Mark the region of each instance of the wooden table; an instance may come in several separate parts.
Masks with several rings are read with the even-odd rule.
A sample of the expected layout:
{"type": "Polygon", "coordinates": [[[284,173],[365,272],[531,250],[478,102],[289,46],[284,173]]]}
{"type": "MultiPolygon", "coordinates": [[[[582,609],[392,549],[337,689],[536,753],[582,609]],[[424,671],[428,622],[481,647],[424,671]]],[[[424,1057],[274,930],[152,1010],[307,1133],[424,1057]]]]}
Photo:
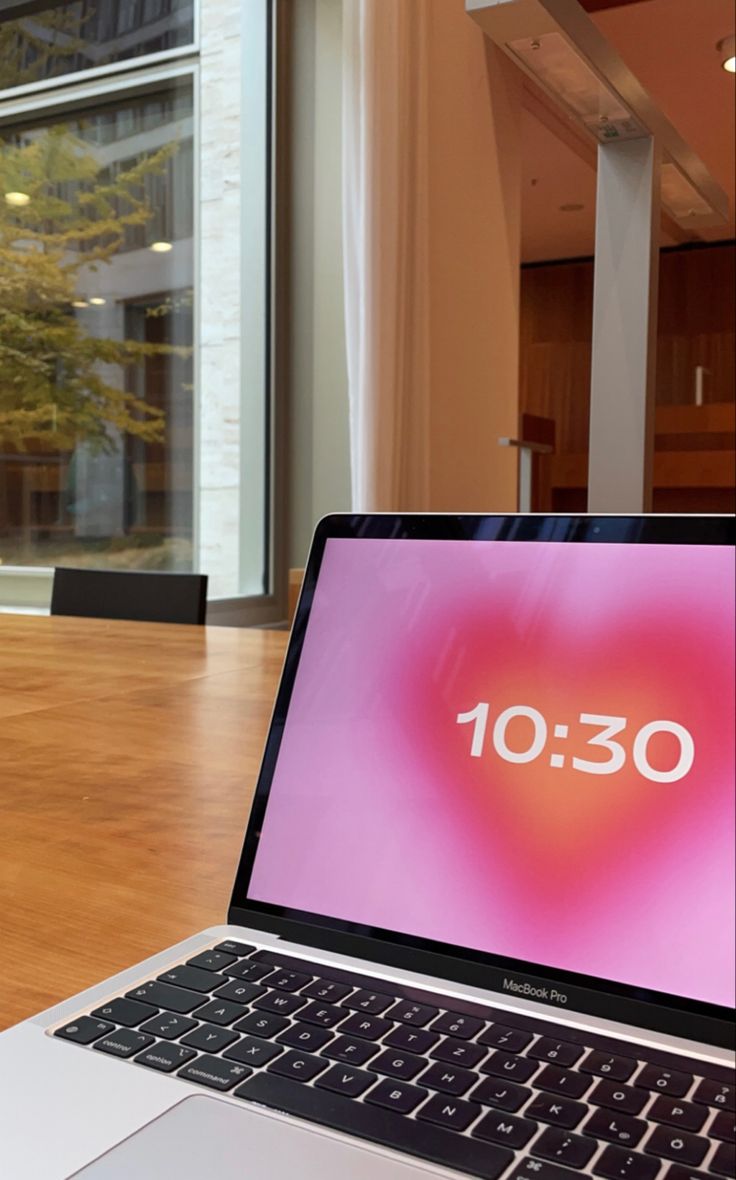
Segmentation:
{"type": "Polygon", "coordinates": [[[0,1029],[7,1026],[208,925],[224,921],[287,637],[284,632],[0,614],[0,1029]]]}

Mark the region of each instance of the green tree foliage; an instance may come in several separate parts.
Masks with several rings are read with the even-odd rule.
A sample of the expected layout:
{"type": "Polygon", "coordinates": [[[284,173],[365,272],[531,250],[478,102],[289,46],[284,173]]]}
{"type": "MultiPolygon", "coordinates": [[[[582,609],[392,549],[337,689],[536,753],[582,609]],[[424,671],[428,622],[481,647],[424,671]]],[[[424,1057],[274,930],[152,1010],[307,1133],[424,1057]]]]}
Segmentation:
{"type": "Polygon", "coordinates": [[[145,178],[163,172],[176,144],[137,159],[128,166],[104,169],[90,145],[63,125],[0,142],[0,449],[70,449],[80,440],[102,450],[113,449],[115,432],[134,435],[148,442],[162,441],[165,423],[163,413],[120,387],[110,366],[126,367],[159,353],[189,354],[189,349],[129,340],[104,339],[88,333],[72,307],[86,273],[108,264],[123,245],[128,231],[145,225],[153,214],[145,194],[145,178]],[[8,193],[26,193],[29,201],[20,207],[5,200],[8,193]]]}

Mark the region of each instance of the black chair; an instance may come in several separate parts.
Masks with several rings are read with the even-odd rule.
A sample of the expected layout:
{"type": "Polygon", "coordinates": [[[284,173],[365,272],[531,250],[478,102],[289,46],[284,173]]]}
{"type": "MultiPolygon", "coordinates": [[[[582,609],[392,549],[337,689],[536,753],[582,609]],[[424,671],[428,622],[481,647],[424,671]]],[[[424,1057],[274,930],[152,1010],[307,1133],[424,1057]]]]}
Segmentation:
{"type": "Polygon", "coordinates": [[[57,567],[54,572],[51,608],[51,615],[79,616],[156,622],[204,624],[206,611],[207,576],[199,574],[82,569],[57,567]]]}

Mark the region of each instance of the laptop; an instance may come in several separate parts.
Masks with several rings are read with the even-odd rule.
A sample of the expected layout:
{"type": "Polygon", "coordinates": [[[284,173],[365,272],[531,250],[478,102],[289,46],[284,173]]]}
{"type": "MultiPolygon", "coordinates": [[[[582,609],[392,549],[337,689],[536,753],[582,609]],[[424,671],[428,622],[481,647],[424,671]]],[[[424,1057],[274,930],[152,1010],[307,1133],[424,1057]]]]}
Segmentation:
{"type": "Polygon", "coordinates": [[[225,924],[201,932],[0,1035],[0,1175],[6,1180],[201,1180],[415,1180],[471,1176],[492,1180],[723,1180],[734,1175],[734,526],[731,518],[572,516],[345,515],[326,518],[316,529],[225,924]]]}

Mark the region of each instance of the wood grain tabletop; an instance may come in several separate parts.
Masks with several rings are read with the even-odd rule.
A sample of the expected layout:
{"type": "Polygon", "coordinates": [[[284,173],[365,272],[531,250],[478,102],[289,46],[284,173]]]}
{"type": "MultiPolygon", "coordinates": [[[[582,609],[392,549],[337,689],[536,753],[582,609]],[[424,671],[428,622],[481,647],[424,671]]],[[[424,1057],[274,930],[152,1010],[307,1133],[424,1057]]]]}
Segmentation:
{"type": "Polygon", "coordinates": [[[224,921],[287,638],[284,632],[0,614],[0,1029],[13,1024],[204,927],[224,921]]]}

